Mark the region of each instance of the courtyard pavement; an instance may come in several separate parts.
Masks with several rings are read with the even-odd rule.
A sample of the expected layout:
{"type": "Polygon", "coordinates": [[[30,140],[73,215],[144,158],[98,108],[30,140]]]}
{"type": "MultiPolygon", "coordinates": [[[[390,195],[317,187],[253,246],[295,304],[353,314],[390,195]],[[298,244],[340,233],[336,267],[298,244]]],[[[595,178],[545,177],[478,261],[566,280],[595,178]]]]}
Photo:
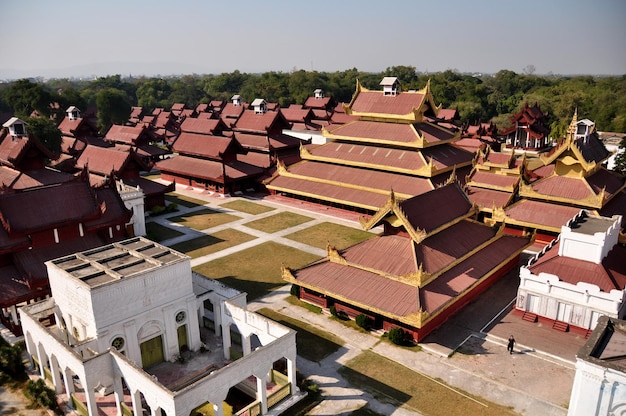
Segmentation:
{"type": "MultiPolygon", "coordinates": [[[[370,350],[435,379],[442,380],[459,394],[464,391],[511,408],[521,415],[566,415],[575,372],[575,354],[587,340],[577,334],[560,332],[539,323],[526,322],[512,312],[518,284],[518,268],[516,268],[420,343],[423,351],[411,352],[381,341],[378,334],[366,334],[352,330],[322,314],[316,314],[286,302],[285,298],[290,294],[288,285],[248,304],[249,309],[254,310],[265,307],[316,326],[341,337],[346,345],[338,351],[320,362],[310,362],[300,357],[297,364],[300,371],[319,385],[325,400],[308,414],[315,415],[347,415],[366,404],[376,413],[398,416],[420,414],[406,405],[395,406],[375,400],[372,396],[349,385],[337,372],[343,364],[363,351],[370,350]],[[514,355],[506,351],[506,339],[513,334],[517,341],[514,355]]],[[[176,193],[207,201],[206,207],[238,215],[243,219],[199,232],[192,229],[184,235],[161,243],[168,245],[227,228],[234,228],[257,237],[252,241],[191,261],[194,266],[267,241],[274,241],[322,256],[326,251],[282,238],[283,236],[323,221],[334,222],[360,229],[357,213],[321,206],[278,196],[252,196],[226,197],[178,186],[176,193]],[[277,214],[282,211],[294,212],[315,218],[314,220],[276,233],[265,233],[246,227],[244,223],[254,219],[277,214]],[[238,198],[273,207],[273,211],[258,215],[252,215],[220,207],[221,204],[238,198]]],[[[158,223],[183,231],[184,228],[159,218],[158,223]]],[[[202,207],[190,209],[180,206],[182,213],[202,207]]]]}

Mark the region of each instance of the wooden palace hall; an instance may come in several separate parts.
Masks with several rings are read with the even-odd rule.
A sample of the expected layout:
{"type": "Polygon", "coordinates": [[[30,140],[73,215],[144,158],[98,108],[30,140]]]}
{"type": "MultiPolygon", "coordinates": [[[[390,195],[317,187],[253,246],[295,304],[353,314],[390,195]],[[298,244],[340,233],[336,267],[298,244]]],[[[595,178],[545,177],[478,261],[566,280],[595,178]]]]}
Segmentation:
{"type": "Polygon", "coordinates": [[[338,206],[368,214],[376,212],[386,201],[392,188],[397,199],[407,199],[427,192],[446,182],[454,172],[462,179],[470,171],[474,154],[452,144],[460,138],[460,131],[451,129],[444,111],[434,102],[429,83],[420,91],[402,91],[396,77],[385,77],[380,83],[382,90],[375,91],[365,88],[357,81],[356,90],[350,103],[344,105],[345,115],[355,118],[343,124],[323,126],[322,132],[327,143],[316,146],[301,146],[299,162],[286,166],[279,161],[277,171],[272,177],[264,182],[270,193],[338,206]]]}
{"type": "Polygon", "coordinates": [[[355,317],[362,314],[367,316],[375,329],[389,330],[395,327],[401,328],[418,342],[485,290],[498,279],[517,265],[523,250],[532,243],[532,236],[515,236],[504,233],[503,227],[491,227],[473,219],[477,211],[457,182],[452,181],[433,190],[405,200],[399,200],[392,191],[387,200],[372,217],[361,217],[362,226],[367,230],[383,224],[384,230],[382,235],[342,250],[329,247],[327,257],[295,271],[283,266],[282,275],[284,280],[298,286],[300,299],[355,317]]]}
{"type": "MultiPolygon", "coordinates": [[[[540,153],[537,157],[524,157],[508,166],[500,170],[500,175],[491,175],[499,180],[501,185],[498,196],[493,198],[493,205],[485,211],[491,211],[485,220],[488,224],[505,224],[509,233],[523,233],[536,230],[538,240],[548,243],[561,231],[561,227],[565,224],[582,209],[604,216],[626,215],[626,179],[617,173],[607,169],[604,165],[611,155],[598,136],[594,123],[586,119],[578,120],[577,111],[573,117],[566,136],[547,152],[540,153]],[[518,173],[518,165],[523,167],[518,173]]],[[[486,183],[486,175],[482,174],[481,179],[470,179],[467,184],[486,183]]],[[[621,227],[623,235],[624,223],[621,227]]]]}

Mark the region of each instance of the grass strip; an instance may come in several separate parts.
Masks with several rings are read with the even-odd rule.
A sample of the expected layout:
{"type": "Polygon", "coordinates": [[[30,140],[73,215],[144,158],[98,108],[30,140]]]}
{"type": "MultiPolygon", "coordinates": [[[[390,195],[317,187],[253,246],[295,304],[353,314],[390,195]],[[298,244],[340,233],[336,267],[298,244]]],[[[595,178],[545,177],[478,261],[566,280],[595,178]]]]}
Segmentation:
{"type": "Polygon", "coordinates": [[[225,284],[248,294],[248,300],[256,299],[267,294],[273,290],[286,284],[282,279],[281,272],[281,263],[293,268],[299,268],[318,259],[318,256],[290,247],[273,242],[267,242],[194,267],[193,270],[207,277],[218,280],[225,284]]]}
{"type": "Polygon", "coordinates": [[[236,200],[225,203],[219,205],[222,207],[246,213],[253,215],[257,215],[274,210],[274,208],[244,200],[236,200]]]}
{"type": "Polygon", "coordinates": [[[391,403],[397,406],[404,406],[420,413],[435,416],[488,416],[515,415],[511,408],[506,407],[492,403],[484,399],[452,387],[441,381],[412,370],[396,362],[371,351],[365,351],[346,363],[339,371],[342,376],[354,386],[367,391],[381,401],[391,403]]]}
{"type": "Polygon", "coordinates": [[[166,218],[170,221],[179,223],[184,226],[198,230],[203,230],[241,219],[240,217],[230,214],[220,212],[206,208],[180,215],[166,218]]]}
{"type": "Polygon", "coordinates": [[[312,218],[289,212],[280,212],[278,214],[245,223],[245,226],[267,233],[273,233],[281,230],[299,225],[314,220],[312,218]]]}
{"type": "Polygon", "coordinates": [[[312,226],[304,230],[298,231],[284,237],[302,243],[323,249],[329,244],[339,250],[344,249],[351,246],[366,240],[375,236],[375,234],[365,231],[336,223],[324,222],[312,226]]]}
{"type": "Polygon", "coordinates": [[[337,351],[343,346],[343,341],[338,337],[333,334],[306,323],[277,312],[268,308],[263,308],[257,311],[257,312],[296,331],[297,331],[296,338],[298,351],[298,355],[310,361],[318,362],[337,351]]]}

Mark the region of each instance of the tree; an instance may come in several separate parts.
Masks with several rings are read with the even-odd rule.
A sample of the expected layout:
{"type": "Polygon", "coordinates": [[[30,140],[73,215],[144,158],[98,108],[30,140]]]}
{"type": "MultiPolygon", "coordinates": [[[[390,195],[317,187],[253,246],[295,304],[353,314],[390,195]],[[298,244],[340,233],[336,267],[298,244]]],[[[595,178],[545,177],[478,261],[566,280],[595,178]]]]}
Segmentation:
{"type": "Polygon", "coordinates": [[[622,174],[626,174],[626,136],[623,136],[620,143],[619,147],[619,151],[615,158],[615,165],[613,168],[614,171],[622,174]]]}
{"type": "Polygon", "coordinates": [[[393,327],[395,328],[390,329],[388,333],[389,340],[394,344],[397,345],[404,345],[407,337],[403,329],[402,329],[398,327],[393,327]]]}
{"type": "Polygon", "coordinates": [[[60,110],[63,114],[71,105],[78,107],[82,111],[86,111],[87,104],[83,97],[81,96],[80,91],[72,87],[70,87],[59,91],[58,96],[58,101],[60,106],[60,110]]]}
{"type": "Polygon", "coordinates": [[[115,88],[109,88],[99,91],[96,95],[96,103],[98,110],[98,125],[101,131],[105,131],[113,124],[122,124],[128,120],[131,110],[131,105],[125,92],[115,88]]]}
{"type": "Polygon", "coordinates": [[[62,133],[53,122],[49,119],[38,117],[30,117],[23,120],[27,123],[29,132],[47,149],[51,152],[56,155],[60,154],[62,141],[62,133]]]}
{"type": "Polygon", "coordinates": [[[0,347],[0,370],[5,373],[14,378],[21,378],[24,374],[24,364],[22,360],[22,349],[17,345],[3,345],[7,343],[3,343],[0,347]]]}
{"type": "Polygon", "coordinates": [[[138,105],[149,109],[153,109],[158,107],[163,108],[169,108],[171,105],[168,100],[171,93],[171,87],[164,79],[152,78],[139,85],[136,91],[136,94],[138,105]]]}
{"type": "Polygon", "coordinates": [[[394,66],[386,68],[382,75],[395,77],[398,79],[403,90],[412,89],[418,89],[417,82],[418,80],[416,68],[413,66],[394,66]]]}
{"type": "Polygon", "coordinates": [[[169,97],[169,100],[172,104],[177,103],[182,103],[186,104],[187,108],[194,108],[207,96],[203,90],[201,82],[199,77],[194,75],[187,75],[180,78],[176,79],[171,83],[172,87],[172,92],[169,97]]]}
{"type": "Polygon", "coordinates": [[[30,117],[33,111],[37,111],[41,117],[48,117],[51,112],[50,104],[52,103],[51,94],[40,84],[31,82],[27,79],[23,79],[15,82],[10,86],[5,96],[6,101],[14,111],[15,115],[23,119],[30,117]]]}

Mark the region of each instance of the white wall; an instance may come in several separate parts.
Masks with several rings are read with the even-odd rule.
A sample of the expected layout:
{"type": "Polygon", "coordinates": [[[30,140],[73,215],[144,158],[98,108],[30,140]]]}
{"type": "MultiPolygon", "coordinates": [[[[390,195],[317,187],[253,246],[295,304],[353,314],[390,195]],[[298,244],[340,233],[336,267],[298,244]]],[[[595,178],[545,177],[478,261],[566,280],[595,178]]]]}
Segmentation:
{"type": "Polygon", "coordinates": [[[626,414],[626,375],[621,372],[599,366],[577,358],[576,368],[576,372],[570,401],[568,409],[568,416],[598,416],[613,415],[617,416],[626,414]]]}

